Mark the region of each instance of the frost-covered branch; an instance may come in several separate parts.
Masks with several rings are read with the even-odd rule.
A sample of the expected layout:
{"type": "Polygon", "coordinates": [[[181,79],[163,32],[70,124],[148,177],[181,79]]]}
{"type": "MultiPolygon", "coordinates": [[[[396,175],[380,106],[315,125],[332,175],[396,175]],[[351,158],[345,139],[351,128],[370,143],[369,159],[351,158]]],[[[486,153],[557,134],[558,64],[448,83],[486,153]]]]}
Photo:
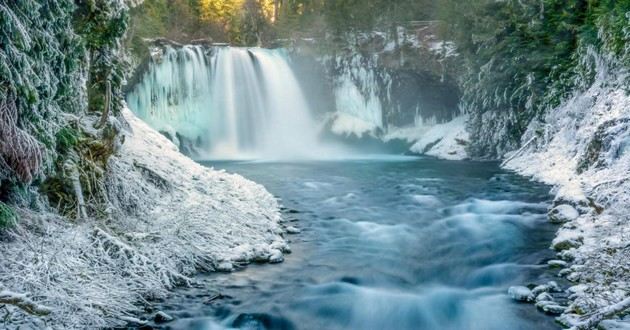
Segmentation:
{"type": "Polygon", "coordinates": [[[518,150],[512,155],[504,161],[502,162],[501,166],[503,167],[522,153],[530,144],[534,142],[537,138],[538,137],[534,136],[527,142],[518,150]]]}
{"type": "Polygon", "coordinates": [[[582,320],[578,323],[573,326],[570,330],[584,330],[593,329],[597,327],[600,322],[615,315],[630,309],[630,297],[627,298],[617,303],[601,309],[594,313],[586,316],[587,318],[582,320]]]}
{"type": "Polygon", "coordinates": [[[43,163],[43,154],[41,144],[32,136],[27,132],[18,126],[18,112],[14,96],[10,94],[7,98],[0,100],[0,156],[3,160],[0,165],[9,166],[9,169],[0,169],[0,172],[6,172],[7,170],[15,174],[18,178],[24,182],[31,182],[35,175],[39,173],[41,164],[43,163]]]}

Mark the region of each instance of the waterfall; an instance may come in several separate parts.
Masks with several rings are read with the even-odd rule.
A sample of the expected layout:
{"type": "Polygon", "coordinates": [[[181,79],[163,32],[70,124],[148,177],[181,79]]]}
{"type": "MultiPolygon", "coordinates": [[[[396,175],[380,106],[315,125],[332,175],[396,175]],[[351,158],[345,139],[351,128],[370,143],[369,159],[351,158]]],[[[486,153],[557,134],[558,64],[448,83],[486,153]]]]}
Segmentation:
{"type": "Polygon", "coordinates": [[[318,125],[314,120],[301,89],[283,50],[272,50],[256,48],[184,46],[180,48],[166,47],[160,54],[155,54],[142,80],[127,96],[127,102],[132,111],[156,129],[171,136],[175,141],[181,136],[195,142],[202,156],[218,159],[263,158],[296,158],[318,156],[323,147],[318,141],[318,125]]]}

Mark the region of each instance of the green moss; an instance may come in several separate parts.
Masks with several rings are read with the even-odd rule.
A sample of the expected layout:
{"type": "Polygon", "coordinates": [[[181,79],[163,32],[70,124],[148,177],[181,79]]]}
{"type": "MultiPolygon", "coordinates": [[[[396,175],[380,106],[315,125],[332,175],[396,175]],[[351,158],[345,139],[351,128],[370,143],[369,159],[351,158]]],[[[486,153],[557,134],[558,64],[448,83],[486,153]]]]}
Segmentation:
{"type": "Polygon", "coordinates": [[[0,230],[10,228],[16,225],[18,220],[18,217],[13,208],[2,202],[0,202],[0,230]]]}
{"type": "Polygon", "coordinates": [[[56,135],[56,146],[59,153],[65,153],[78,145],[80,138],[80,132],[72,127],[63,127],[56,135]]]}

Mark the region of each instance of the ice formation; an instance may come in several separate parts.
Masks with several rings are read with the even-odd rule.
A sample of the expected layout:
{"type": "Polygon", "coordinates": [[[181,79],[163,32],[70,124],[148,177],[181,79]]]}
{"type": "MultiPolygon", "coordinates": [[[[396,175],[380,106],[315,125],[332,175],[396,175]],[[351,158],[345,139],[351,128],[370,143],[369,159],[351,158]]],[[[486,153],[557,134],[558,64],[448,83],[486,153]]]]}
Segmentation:
{"type": "Polygon", "coordinates": [[[332,122],[332,132],[341,135],[354,135],[358,137],[384,129],[383,116],[383,106],[381,100],[381,90],[387,90],[389,80],[387,74],[380,74],[376,69],[377,63],[375,59],[367,59],[360,55],[356,55],[348,59],[341,57],[335,58],[335,67],[337,72],[334,78],[334,88],[335,104],[337,113],[332,122]]]}

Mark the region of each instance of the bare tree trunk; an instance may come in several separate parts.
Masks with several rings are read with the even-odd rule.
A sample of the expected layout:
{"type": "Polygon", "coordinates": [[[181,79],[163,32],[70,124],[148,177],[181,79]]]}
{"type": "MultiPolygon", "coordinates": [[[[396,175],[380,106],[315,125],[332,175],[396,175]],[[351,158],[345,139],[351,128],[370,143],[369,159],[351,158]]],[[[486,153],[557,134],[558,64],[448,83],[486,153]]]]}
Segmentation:
{"type": "Polygon", "coordinates": [[[0,305],[4,304],[8,305],[12,305],[17,307],[29,314],[37,316],[45,316],[50,314],[51,310],[47,307],[38,304],[27,298],[25,294],[19,294],[8,291],[0,291],[0,305]]]}
{"type": "Polygon", "coordinates": [[[101,128],[105,126],[109,118],[110,111],[111,105],[111,81],[108,79],[106,82],[105,103],[105,105],[99,122],[96,127],[101,128]]]}

